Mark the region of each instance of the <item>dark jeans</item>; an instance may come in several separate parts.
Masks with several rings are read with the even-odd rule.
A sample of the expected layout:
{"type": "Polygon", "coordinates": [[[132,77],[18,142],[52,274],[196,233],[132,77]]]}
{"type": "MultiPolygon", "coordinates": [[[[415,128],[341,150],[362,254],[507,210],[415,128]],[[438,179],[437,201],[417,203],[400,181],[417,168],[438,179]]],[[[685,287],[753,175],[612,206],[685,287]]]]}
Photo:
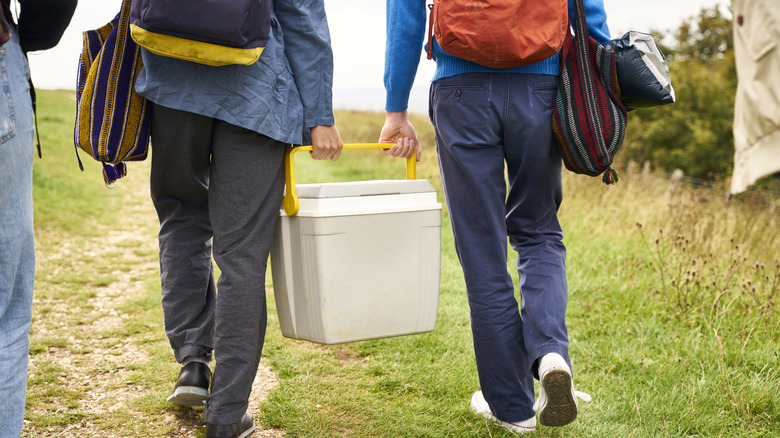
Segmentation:
{"type": "Polygon", "coordinates": [[[466,282],[476,360],[481,388],[492,411],[499,420],[517,422],[533,417],[535,361],[544,354],[557,352],[569,362],[565,315],[568,295],[565,266],[566,251],[556,213],[562,200],[561,159],[552,140],[551,118],[558,78],[554,76],[500,73],[469,73],[441,79],[432,84],[430,96],[430,114],[435,130],[441,175],[456,247],[466,282]],[[507,268],[507,238],[518,255],[517,265],[521,294],[520,312],[514,294],[514,286],[507,268]]]}
{"type": "Polygon", "coordinates": [[[261,355],[266,326],[265,277],[272,236],[277,222],[284,188],[283,143],[225,122],[191,113],[154,106],[152,127],[152,151],[151,194],[160,222],[159,236],[162,303],[165,319],[165,329],[176,358],[180,362],[190,359],[209,359],[214,350],[216,365],[205,413],[207,422],[218,424],[236,423],[244,414],[261,355]],[[215,287],[212,256],[222,273],[215,287]]]}

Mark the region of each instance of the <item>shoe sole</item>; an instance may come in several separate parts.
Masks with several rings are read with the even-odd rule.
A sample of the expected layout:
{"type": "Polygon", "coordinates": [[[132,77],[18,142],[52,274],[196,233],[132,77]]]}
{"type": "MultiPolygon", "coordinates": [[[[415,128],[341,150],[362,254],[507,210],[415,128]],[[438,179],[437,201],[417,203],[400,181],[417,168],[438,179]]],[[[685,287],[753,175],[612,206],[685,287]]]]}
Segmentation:
{"type": "Polygon", "coordinates": [[[236,438],[244,438],[248,436],[254,432],[255,431],[255,427],[253,424],[253,426],[245,431],[236,438]]]}
{"type": "Polygon", "coordinates": [[[192,407],[204,406],[209,392],[206,389],[197,387],[178,387],[166,400],[176,405],[192,407]]]}
{"type": "Polygon", "coordinates": [[[541,383],[546,393],[547,399],[546,405],[542,408],[538,415],[539,423],[545,426],[558,427],[566,425],[572,422],[576,419],[578,411],[577,404],[572,391],[572,382],[571,375],[564,370],[558,369],[554,369],[545,374],[541,383]]]}

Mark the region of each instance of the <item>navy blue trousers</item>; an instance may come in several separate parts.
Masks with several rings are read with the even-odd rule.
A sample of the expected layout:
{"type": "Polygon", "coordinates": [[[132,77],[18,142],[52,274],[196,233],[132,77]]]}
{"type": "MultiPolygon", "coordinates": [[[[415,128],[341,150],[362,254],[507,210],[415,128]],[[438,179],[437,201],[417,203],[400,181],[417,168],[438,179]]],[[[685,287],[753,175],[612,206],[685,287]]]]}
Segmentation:
{"type": "Polygon", "coordinates": [[[562,355],[570,365],[565,315],[568,295],[565,266],[566,252],[557,213],[562,197],[560,156],[553,142],[551,120],[558,80],[557,76],[501,73],[467,73],[441,79],[433,83],[430,92],[430,115],[434,128],[441,176],[456,247],[466,283],[476,361],[481,389],[495,416],[502,421],[521,421],[533,417],[535,362],[545,354],[554,352],[562,355]],[[513,283],[507,268],[507,239],[518,255],[517,264],[521,302],[519,312],[513,283]]]}

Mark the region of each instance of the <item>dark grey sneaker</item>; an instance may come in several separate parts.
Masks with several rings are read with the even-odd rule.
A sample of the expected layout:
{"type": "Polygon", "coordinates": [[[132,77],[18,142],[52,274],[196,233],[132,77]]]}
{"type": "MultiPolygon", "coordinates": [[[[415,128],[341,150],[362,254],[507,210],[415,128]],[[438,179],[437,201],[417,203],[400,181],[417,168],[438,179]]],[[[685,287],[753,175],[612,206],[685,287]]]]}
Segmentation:
{"type": "Polygon", "coordinates": [[[206,438],[244,438],[251,434],[255,429],[253,418],[250,412],[247,410],[241,419],[237,423],[226,425],[219,425],[207,423],[206,430],[206,438]]]}
{"type": "Polygon", "coordinates": [[[207,364],[199,362],[190,362],[182,366],[173,391],[166,401],[183,406],[204,406],[208,396],[211,377],[211,370],[207,364]]]}

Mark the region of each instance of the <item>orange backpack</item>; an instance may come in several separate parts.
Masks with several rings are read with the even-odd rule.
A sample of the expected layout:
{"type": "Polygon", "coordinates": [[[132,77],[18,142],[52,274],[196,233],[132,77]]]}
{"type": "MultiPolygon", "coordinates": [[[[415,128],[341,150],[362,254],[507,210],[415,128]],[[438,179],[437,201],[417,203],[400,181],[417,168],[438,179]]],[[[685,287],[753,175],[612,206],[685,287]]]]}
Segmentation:
{"type": "Polygon", "coordinates": [[[429,24],[428,59],[432,58],[432,36],[446,53],[491,68],[508,68],[528,65],[545,59],[557,53],[562,47],[566,33],[569,31],[568,8],[567,0],[436,0],[431,7],[429,24]]]}

